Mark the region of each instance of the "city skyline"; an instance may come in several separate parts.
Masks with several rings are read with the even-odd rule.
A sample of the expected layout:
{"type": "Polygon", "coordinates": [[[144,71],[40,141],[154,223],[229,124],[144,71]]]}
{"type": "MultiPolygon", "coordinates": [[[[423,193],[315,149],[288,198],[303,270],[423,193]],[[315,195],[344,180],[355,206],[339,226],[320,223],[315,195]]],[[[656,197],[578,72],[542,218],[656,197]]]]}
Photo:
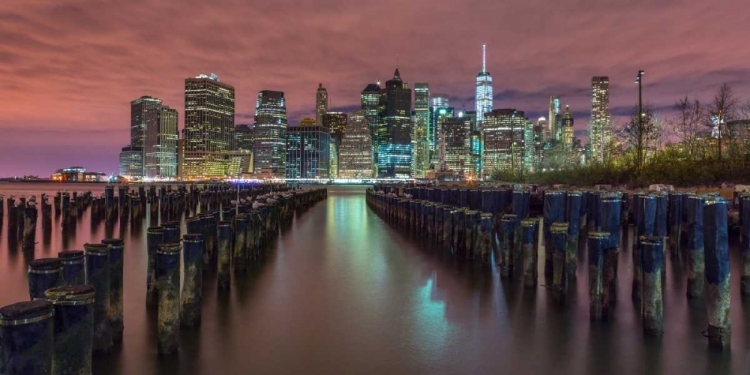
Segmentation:
{"type": "Polygon", "coordinates": [[[313,94],[319,82],[323,82],[335,104],[329,110],[350,113],[359,108],[360,93],[365,84],[388,79],[397,62],[408,82],[428,82],[433,93],[447,93],[455,110],[473,109],[474,82],[478,67],[477,50],[484,43],[490,52],[486,69],[493,74],[495,108],[518,108],[531,119],[545,115],[550,95],[557,95],[574,112],[576,132],[587,130],[590,113],[590,78],[601,75],[610,76],[610,107],[616,127],[638,98],[632,75],[644,68],[644,101],[665,113],[678,98],[688,94],[707,100],[724,81],[734,85],[739,96],[748,97],[750,84],[746,68],[750,55],[739,47],[748,27],[742,11],[728,12],[730,5],[645,3],[602,6],[566,1],[550,4],[541,1],[507,4],[452,2],[415,2],[408,7],[387,1],[374,4],[351,4],[335,1],[299,6],[286,2],[250,7],[233,6],[234,2],[219,2],[188,7],[140,1],[113,9],[93,9],[78,1],[63,4],[41,1],[32,3],[10,0],[0,5],[0,32],[5,42],[0,48],[0,86],[7,88],[1,92],[0,127],[5,134],[0,143],[0,159],[15,161],[0,166],[0,177],[21,174],[46,175],[65,165],[85,165],[88,169],[117,173],[117,155],[129,138],[130,100],[146,95],[159,98],[179,111],[179,130],[184,129],[184,80],[200,72],[214,72],[236,87],[236,124],[252,122],[255,95],[262,90],[277,90],[286,92],[290,123],[315,114],[313,94]],[[278,33],[247,32],[247,18],[261,22],[252,30],[268,30],[287,19],[304,19],[303,27],[288,27],[278,33]],[[476,27],[463,29],[447,28],[441,21],[419,26],[419,33],[412,33],[413,22],[426,16],[433,20],[462,20],[476,27]],[[206,22],[184,27],[183,21],[196,11],[213,15],[206,22]],[[386,14],[395,9],[393,27],[385,28],[383,20],[369,14],[386,14]],[[498,29],[491,20],[510,15],[508,28],[498,29]],[[531,22],[541,8],[549,15],[543,23],[531,22]],[[740,15],[731,22],[723,22],[727,14],[740,15]],[[686,19],[702,19],[700,23],[680,22],[686,19]]]}

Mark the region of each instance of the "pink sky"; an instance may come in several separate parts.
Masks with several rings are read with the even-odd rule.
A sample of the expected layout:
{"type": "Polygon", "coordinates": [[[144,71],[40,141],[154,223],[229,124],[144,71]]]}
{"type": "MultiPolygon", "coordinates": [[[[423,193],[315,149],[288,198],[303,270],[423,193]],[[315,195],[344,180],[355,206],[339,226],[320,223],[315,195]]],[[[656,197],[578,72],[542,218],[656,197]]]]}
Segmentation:
{"type": "Polygon", "coordinates": [[[544,0],[494,1],[398,0],[364,1],[325,0],[305,1],[278,0],[249,2],[245,0],[181,1],[134,0],[104,4],[98,1],[0,0],[0,177],[27,173],[47,176],[57,168],[74,165],[116,174],[118,150],[129,142],[129,101],[146,94],[158,97],[184,115],[184,78],[212,72],[236,88],[236,123],[252,122],[256,92],[265,89],[285,91],[291,120],[314,114],[315,91],[320,81],[328,88],[333,108],[350,110],[359,105],[359,94],[368,82],[390,78],[398,58],[400,72],[407,83],[429,82],[433,92],[448,93],[455,108],[473,109],[474,77],[481,67],[481,44],[488,44],[488,69],[494,77],[495,108],[514,107],[536,118],[546,111],[549,95],[558,95],[576,114],[576,130],[588,129],[590,76],[610,75],[612,109],[618,115],[638,99],[634,79],[638,69],[646,69],[644,99],[664,111],[685,94],[708,99],[724,81],[733,85],[743,101],[750,98],[750,49],[746,48],[750,27],[750,15],[744,1],[705,2],[648,0],[624,1],[544,0]]]}

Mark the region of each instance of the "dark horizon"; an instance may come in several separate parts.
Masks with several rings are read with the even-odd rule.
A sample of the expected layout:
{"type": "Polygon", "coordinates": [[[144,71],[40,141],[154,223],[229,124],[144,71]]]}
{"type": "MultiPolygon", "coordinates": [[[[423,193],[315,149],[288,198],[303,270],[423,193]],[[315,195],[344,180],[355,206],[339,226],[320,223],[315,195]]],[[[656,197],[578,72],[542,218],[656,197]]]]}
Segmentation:
{"type": "Polygon", "coordinates": [[[487,69],[494,78],[495,108],[514,108],[524,111],[531,120],[546,115],[549,96],[556,95],[573,110],[577,135],[588,129],[591,75],[610,76],[610,103],[615,127],[638,99],[634,79],[638,69],[644,69],[644,100],[668,117],[674,101],[688,94],[707,101],[723,82],[731,84],[742,101],[750,98],[750,53],[741,49],[750,24],[742,3],[716,4],[639,1],[609,4],[568,0],[550,4],[541,0],[505,3],[489,3],[476,0],[355,3],[333,0],[301,3],[285,0],[251,6],[234,0],[189,4],[167,4],[150,0],[138,0],[111,7],[90,7],[86,1],[78,0],[60,4],[47,0],[32,3],[11,0],[0,3],[0,64],[0,130],[4,131],[0,143],[0,178],[32,173],[46,178],[57,169],[78,164],[92,171],[116,174],[119,150],[129,142],[129,102],[144,95],[156,97],[179,112],[180,130],[184,121],[184,78],[212,72],[236,89],[236,124],[251,123],[258,90],[284,90],[291,124],[315,113],[315,92],[320,82],[328,89],[332,109],[348,112],[358,107],[360,92],[368,83],[390,79],[396,66],[412,88],[416,82],[428,82],[432,93],[447,93],[455,109],[474,109],[474,80],[481,67],[481,44],[487,44],[487,69]]]}

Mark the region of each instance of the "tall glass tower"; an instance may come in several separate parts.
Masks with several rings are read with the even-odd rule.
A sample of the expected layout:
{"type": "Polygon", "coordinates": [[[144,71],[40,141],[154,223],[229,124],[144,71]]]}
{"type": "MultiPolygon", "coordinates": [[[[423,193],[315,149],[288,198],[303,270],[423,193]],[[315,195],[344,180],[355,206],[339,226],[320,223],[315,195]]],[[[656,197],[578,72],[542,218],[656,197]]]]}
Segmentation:
{"type": "Polygon", "coordinates": [[[593,76],[591,83],[592,101],[591,116],[589,124],[589,132],[591,155],[593,161],[603,162],[605,158],[605,150],[611,140],[611,120],[609,104],[609,78],[606,76],[593,76]]]}
{"type": "Polygon", "coordinates": [[[490,74],[486,69],[486,45],[483,45],[482,70],[476,77],[476,92],[475,96],[476,118],[477,124],[481,125],[483,121],[485,113],[492,111],[493,107],[493,93],[492,78],[490,74]]]}
{"type": "Polygon", "coordinates": [[[254,151],[253,164],[254,173],[259,173],[271,176],[280,177],[285,176],[287,137],[287,118],[285,97],[283,92],[277,91],[263,90],[258,93],[256,104],[253,147],[254,151]]]}
{"type": "Polygon", "coordinates": [[[322,86],[322,83],[320,83],[316,93],[316,126],[323,126],[323,119],[324,115],[328,112],[329,99],[328,98],[328,93],[325,87],[322,86]]]}

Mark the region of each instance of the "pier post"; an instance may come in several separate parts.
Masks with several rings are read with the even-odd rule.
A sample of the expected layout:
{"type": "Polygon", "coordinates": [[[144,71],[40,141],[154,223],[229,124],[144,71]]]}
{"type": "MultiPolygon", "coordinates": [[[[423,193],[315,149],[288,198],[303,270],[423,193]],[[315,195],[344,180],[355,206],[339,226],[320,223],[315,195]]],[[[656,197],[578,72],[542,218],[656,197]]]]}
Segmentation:
{"type": "Polygon", "coordinates": [[[657,200],[655,196],[651,195],[643,195],[638,198],[639,206],[638,212],[639,216],[636,219],[636,230],[633,248],[633,262],[634,276],[632,286],[632,300],[639,304],[643,298],[642,294],[643,290],[643,276],[642,265],[641,238],[654,236],[655,232],[655,228],[657,207],[657,200]]]}
{"type": "Polygon", "coordinates": [[[608,296],[613,304],[616,300],[618,272],[618,265],[620,241],[621,203],[619,196],[605,196],[600,199],[601,210],[600,221],[600,225],[603,231],[610,234],[609,240],[606,246],[604,264],[605,285],[608,289],[608,296]]]}
{"type": "Polygon", "coordinates": [[[235,271],[245,272],[247,268],[247,246],[246,242],[247,234],[247,227],[248,223],[246,214],[240,213],[235,218],[235,234],[233,260],[235,271]]]}
{"type": "Polygon", "coordinates": [[[54,288],[45,291],[45,297],[54,305],[54,354],[51,374],[58,375],[80,374],[84,375],[92,373],[92,351],[94,324],[94,313],[95,289],[89,285],[73,285],[54,288]]]}
{"type": "Polygon", "coordinates": [[[124,291],[123,263],[124,255],[124,241],[121,239],[106,239],[101,242],[110,246],[109,256],[110,276],[110,322],[113,340],[116,344],[122,342],[124,327],[124,316],[123,309],[124,303],[123,299],[124,291]]]}
{"type": "Polygon", "coordinates": [[[28,268],[28,287],[31,300],[45,298],[44,292],[48,289],[62,285],[63,280],[62,275],[62,264],[60,259],[56,258],[41,258],[30,261],[28,268]]]}
{"type": "Polygon", "coordinates": [[[110,273],[109,256],[110,246],[103,244],[84,244],[86,257],[87,275],[87,284],[93,286],[95,291],[94,318],[93,350],[94,354],[101,354],[110,352],[113,346],[112,329],[110,321],[110,273]]]}
{"type": "Polygon", "coordinates": [[[731,340],[730,295],[730,271],[728,241],[727,212],[727,202],[721,198],[716,198],[705,202],[703,217],[705,256],[706,294],[706,302],[708,322],[708,334],[709,346],[720,349],[728,348],[731,340]]]}
{"type": "Polygon", "coordinates": [[[669,194],[669,239],[672,256],[681,256],[681,234],[682,230],[681,226],[683,213],[682,213],[684,194],[677,192],[673,192],[669,194]]]}
{"type": "Polygon", "coordinates": [[[566,220],[568,224],[567,249],[566,252],[565,269],[569,279],[572,279],[576,277],[577,262],[578,242],[580,229],[581,205],[581,192],[568,192],[566,201],[567,205],[566,214],[566,220]]]}
{"type": "Polygon", "coordinates": [[[557,222],[552,224],[550,231],[552,237],[551,240],[553,255],[553,278],[552,289],[553,299],[559,304],[564,304],[566,300],[568,285],[568,274],[565,268],[567,263],[568,231],[568,223],[557,222]]]}
{"type": "Polygon", "coordinates": [[[159,245],[163,243],[164,231],[163,227],[150,227],[147,231],[147,283],[146,306],[155,307],[158,305],[158,288],[156,276],[156,264],[157,252],[159,245]]]}
{"type": "Polygon", "coordinates": [[[453,255],[458,256],[463,255],[464,238],[465,212],[465,208],[459,208],[452,212],[453,251],[453,255]]]}
{"type": "Polygon", "coordinates": [[[705,264],[704,241],[704,198],[696,195],[691,195],[687,197],[688,204],[686,212],[687,214],[687,252],[688,272],[687,291],[686,293],[688,298],[699,298],[703,296],[705,284],[705,264]]]}
{"type": "Polygon", "coordinates": [[[35,202],[29,201],[23,209],[23,240],[22,245],[23,249],[28,250],[33,250],[35,246],[36,240],[36,232],[38,213],[37,208],[35,202]]]}
{"type": "Polygon", "coordinates": [[[68,251],[62,251],[58,253],[58,257],[60,258],[63,269],[62,274],[63,285],[81,285],[86,284],[85,275],[84,256],[84,252],[80,250],[72,250],[68,251]]]}
{"type": "Polygon", "coordinates": [[[6,375],[45,375],[52,373],[54,346],[54,325],[53,318],[54,312],[52,304],[45,300],[37,300],[17,303],[0,308],[0,369],[6,375]]]}
{"type": "Polygon", "coordinates": [[[532,288],[536,287],[537,281],[537,260],[538,258],[534,235],[537,233],[538,220],[525,220],[521,221],[522,239],[523,272],[524,288],[532,288]]]}
{"type": "Polygon", "coordinates": [[[231,222],[225,221],[221,221],[218,225],[218,278],[217,282],[219,290],[225,290],[230,289],[231,284],[230,273],[230,256],[231,258],[230,249],[232,232],[231,227],[231,222]]]}
{"type": "MultiPolygon", "coordinates": [[[[493,214],[485,212],[481,214],[479,230],[480,256],[481,264],[485,266],[492,264],[490,260],[493,252],[494,242],[492,239],[493,227],[493,214]]],[[[439,213],[438,217],[442,218],[442,208],[439,213]]],[[[438,238],[442,237],[438,229],[438,231],[438,238]]],[[[441,224],[438,228],[442,228],[442,221],[441,224]]]]}
{"type": "Polygon", "coordinates": [[[643,283],[641,310],[642,311],[644,332],[650,335],[661,335],[663,332],[663,282],[664,262],[663,237],[642,237],[639,239],[642,256],[642,269],[643,275],[642,279],[643,283]]]}
{"type": "Polygon", "coordinates": [[[605,283],[605,279],[604,264],[606,256],[606,248],[608,245],[610,234],[606,232],[590,232],[588,238],[588,254],[589,276],[590,321],[603,321],[608,319],[610,302],[609,293],[609,289],[605,283]]]}
{"type": "Polygon", "coordinates": [[[741,225],[740,229],[741,239],[741,255],[742,263],[741,284],[740,282],[742,299],[746,299],[750,298],[750,195],[740,195],[740,219],[741,225]]]}
{"type": "Polygon", "coordinates": [[[180,253],[181,247],[180,243],[161,243],[157,251],[157,260],[156,264],[157,268],[158,292],[158,326],[157,330],[158,340],[158,350],[160,354],[173,354],[177,352],[179,348],[180,304],[180,292],[179,288],[180,280],[180,253]]]}
{"type": "Polygon", "coordinates": [[[514,237],[516,227],[518,224],[517,216],[513,214],[504,214],[501,219],[502,231],[501,254],[501,277],[506,278],[510,277],[513,273],[513,268],[514,264],[513,253],[514,244],[516,240],[514,237]]]}
{"type": "Polygon", "coordinates": [[[183,287],[181,295],[181,325],[188,327],[195,327],[201,325],[201,318],[203,266],[204,240],[202,234],[185,234],[183,238],[184,251],[183,256],[184,278],[183,287]]]}
{"type": "Polygon", "coordinates": [[[544,193],[543,219],[543,235],[545,251],[545,258],[544,271],[546,282],[551,283],[553,272],[553,252],[551,240],[551,227],[553,222],[565,222],[565,193],[561,191],[552,191],[544,193]]]}

